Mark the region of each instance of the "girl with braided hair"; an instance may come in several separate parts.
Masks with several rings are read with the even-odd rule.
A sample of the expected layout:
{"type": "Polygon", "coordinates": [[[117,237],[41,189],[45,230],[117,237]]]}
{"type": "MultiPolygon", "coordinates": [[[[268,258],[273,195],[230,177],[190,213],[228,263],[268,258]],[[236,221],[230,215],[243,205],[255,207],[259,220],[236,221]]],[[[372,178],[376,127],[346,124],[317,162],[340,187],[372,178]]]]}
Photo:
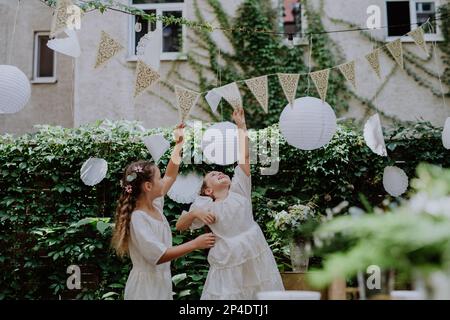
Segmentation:
{"type": "Polygon", "coordinates": [[[128,278],[125,289],[125,300],[172,300],[172,286],[170,266],[170,261],[198,249],[212,248],[214,244],[214,236],[210,233],[202,235],[193,240],[172,248],[172,236],[170,226],[163,213],[164,197],[176,179],[181,161],[181,154],[183,142],[183,125],[179,125],[175,131],[176,144],[172,152],[171,159],[167,166],[164,177],[161,177],[161,172],[155,164],[145,161],[138,161],[128,165],[121,181],[123,190],[118,203],[115,218],[115,227],[112,239],[112,245],[119,257],[129,255],[133,263],[133,267],[128,278]]]}

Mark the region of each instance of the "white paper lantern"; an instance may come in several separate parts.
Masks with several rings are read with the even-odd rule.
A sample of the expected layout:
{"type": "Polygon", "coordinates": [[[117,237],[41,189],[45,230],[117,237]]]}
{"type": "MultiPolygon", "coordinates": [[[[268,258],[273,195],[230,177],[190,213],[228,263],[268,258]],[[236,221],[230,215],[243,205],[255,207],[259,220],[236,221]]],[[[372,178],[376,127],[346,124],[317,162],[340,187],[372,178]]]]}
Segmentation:
{"type": "Polygon", "coordinates": [[[170,147],[170,142],[165,139],[163,135],[159,134],[155,135],[153,135],[149,137],[146,137],[142,138],[143,143],[145,144],[152,157],[154,162],[158,163],[160,159],[164,154],[170,147]]]}
{"type": "Polygon", "coordinates": [[[329,143],[336,131],[337,126],[336,121],[336,116],[329,104],[319,99],[311,97],[304,97],[295,100],[293,107],[287,105],[281,114],[279,125],[281,133],[286,139],[289,144],[301,150],[312,150],[320,148],[329,143]]]}
{"type": "Polygon", "coordinates": [[[162,32],[160,28],[159,28],[154,31],[150,31],[141,38],[137,46],[136,51],[137,51],[136,55],[149,66],[155,70],[155,71],[159,71],[160,67],[161,56],[162,48],[162,42],[161,40],[162,36],[162,32]]]}
{"type": "Polygon", "coordinates": [[[236,125],[230,122],[221,122],[213,125],[206,130],[203,135],[202,144],[203,155],[206,162],[225,166],[235,163],[238,159],[238,129],[236,125]]]}
{"type": "Polygon", "coordinates": [[[0,65],[0,113],[15,113],[23,109],[28,102],[31,94],[31,88],[30,83],[26,75],[20,70],[17,67],[9,65],[0,65]]]}
{"type": "Polygon", "coordinates": [[[446,120],[442,134],[442,141],[443,145],[446,149],[450,149],[450,117],[446,119],[446,120]]]}
{"type": "Polygon", "coordinates": [[[76,58],[81,55],[81,51],[79,43],[78,37],[75,30],[66,29],[65,32],[68,37],[49,40],[47,43],[47,47],[48,47],[56,52],[76,58]]]}
{"type": "Polygon", "coordinates": [[[80,175],[81,179],[85,184],[89,186],[93,186],[101,182],[105,178],[108,168],[108,164],[106,160],[99,158],[93,158],[91,157],[84,163],[80,171],[80,175]]]}
{"type": "Polygon", "coordinates": [[[188,204],[193,202],[198,197],[203,181],[203,177],[195,173],[190,173],[187,175],[178,175],[175,182],[170,189],[167,194],[169,198],[179,203],[188,204]]]}
{"type": "Polygon", "coordinates": [[[364,127],[364,139],[368,147],[376,154],[383,156],[387,156],[387,152],[385,144],[385,140],[383,135],[382,128],[380,120],[378,113],[376,113],[368,119],[364,127]]]}
{"type": "Polygon", "coordinates": [[[401,195],[406,192],[409,183],[408,178],[405,172],[401,169],[397,167],[393,166],[388,166],[384,169],[383,180],[383,185],[386,191],[392,196],[397,197],[401,195]]]}

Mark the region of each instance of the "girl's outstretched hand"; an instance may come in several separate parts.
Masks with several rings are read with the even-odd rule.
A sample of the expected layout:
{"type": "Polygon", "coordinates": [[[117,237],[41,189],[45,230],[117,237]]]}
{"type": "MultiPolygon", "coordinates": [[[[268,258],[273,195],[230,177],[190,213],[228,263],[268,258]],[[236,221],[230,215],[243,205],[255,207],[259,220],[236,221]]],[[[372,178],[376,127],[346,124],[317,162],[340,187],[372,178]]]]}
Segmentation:
{"type": "Polygon", "coordinates": [[[195,218],[196,218],[202,221],[204,224],[209,225],[215,223],[216,218],[214,213],[209,211],[199,210],[195,210],[194,213],[195,218]]]}
{"type": "Polygon", "coordinates": [[[245,127],[246,124],[245,117],[244,109],[243,108],[239,108],[234,110],[232,117],[236,124],[239,128],[245,127]]]}
{"type": "Polygon", "coordinates": [[[215,242],[215,237],[213,233],[207,233],[197,237],[197,238],[193,240],[197,249],[204,249],[211,248],[214,246],[215,242]]]}
{"type": "Polygon", "coordinates": [[[185,124],[182,123],[177,126],[174,131],[174,137],[176,144],[179,144],[183,142],[184,140],[184,132],[185,124]]]}

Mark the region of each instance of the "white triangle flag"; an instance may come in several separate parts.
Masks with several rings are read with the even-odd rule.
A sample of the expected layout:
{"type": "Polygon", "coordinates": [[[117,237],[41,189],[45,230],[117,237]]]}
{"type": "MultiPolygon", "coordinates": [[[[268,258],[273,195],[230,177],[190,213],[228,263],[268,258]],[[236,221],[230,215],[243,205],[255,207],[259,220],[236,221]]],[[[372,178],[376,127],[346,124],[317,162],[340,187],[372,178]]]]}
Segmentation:
{"type": "Polygon", "coordinates": [[[229,103],[233,108],[234,109],[242,108],[243,107],[242,98],[238,87],[236,83],[234,82],[218,88],[213,89],[217,93],[229,103]]]}
{"type": "Polygon", "coordinates": [[[220,95],[214,91],[214,89],[209,91],[208,92],[205,96],[205,99],[209,105],[213,113],[216,114],[218,106],[221,100],[222,99],[220,95]]]}

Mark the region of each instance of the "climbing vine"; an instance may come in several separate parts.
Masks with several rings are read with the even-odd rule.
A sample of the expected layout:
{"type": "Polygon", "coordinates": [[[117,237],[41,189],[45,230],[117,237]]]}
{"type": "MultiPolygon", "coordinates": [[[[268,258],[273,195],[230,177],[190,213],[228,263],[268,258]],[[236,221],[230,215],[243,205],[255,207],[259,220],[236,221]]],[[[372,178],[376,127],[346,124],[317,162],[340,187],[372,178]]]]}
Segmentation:
{"type": "MultiPolygon", "coordinates": [[[[187,38],[196,46],[187,53],[187,62],[197,78],[197,87],[199,91],[205,92],[215,87],[236,81],[267,74],[286,73],[307,73],[309,69],[302,57],[309,52],[309,46],[299,46],[289,47],[283,44],[283,37],[268,33],[245,32],[248,30],[259,30],[276,29],[278,15],[271,5],[270,1],[245,0],[238,9],[234,18],[227,14],[218,0],[205,0],[219,23],[220,28],[228,30],[215,30],[211,32],[205,29],[197,29],[187,38]],[[229,51],[224,45],[224,41],[217,42],[218,35],[229,44],[229,51]]],[[[280,112],[286,106],[287,102],[276,76],[271,76],[269,80],[269,113],[265,114],[254,97],[244,85],[239,85],[243,93],[243,99],[248,116],[250,127],[261,128],[278,122],[280,112]]],[[[343,77],[337,72],[332,72],[330,76],[327,101],[332,105],[338,113],[347,110],[348,106],[347,102],[349,95],[343,77]]],[[[329,38],[320,36],[312,39],[313,44],[311,54],[314,65],[311,71],[333,67],[336,63],[333,53],[329,45],[329,38]]],[[[308,7],[309,33],[318,33],[324,31],[320,18],[320,14],[308,7]]],[[[306,76],[302,76],[298,87],[297,96],[309,95],[318,97],[315,87],[306,76]]],[[[229,117],[231,110],[223,101],[219,108],[219,116],[212,114],[208,105],[203,100],[198,104],[216,120],[229,117]]],[[[193,0],[193,8],[195,17],[200,24],[207,22],[199,6],[198,0],[193,0]]],[[[168,74],[175,76],[181,81],[187,81],[177,71],[175,66],[168,74]]],[[[195,84],[191,79],[188,84],[195,84]]]]}

